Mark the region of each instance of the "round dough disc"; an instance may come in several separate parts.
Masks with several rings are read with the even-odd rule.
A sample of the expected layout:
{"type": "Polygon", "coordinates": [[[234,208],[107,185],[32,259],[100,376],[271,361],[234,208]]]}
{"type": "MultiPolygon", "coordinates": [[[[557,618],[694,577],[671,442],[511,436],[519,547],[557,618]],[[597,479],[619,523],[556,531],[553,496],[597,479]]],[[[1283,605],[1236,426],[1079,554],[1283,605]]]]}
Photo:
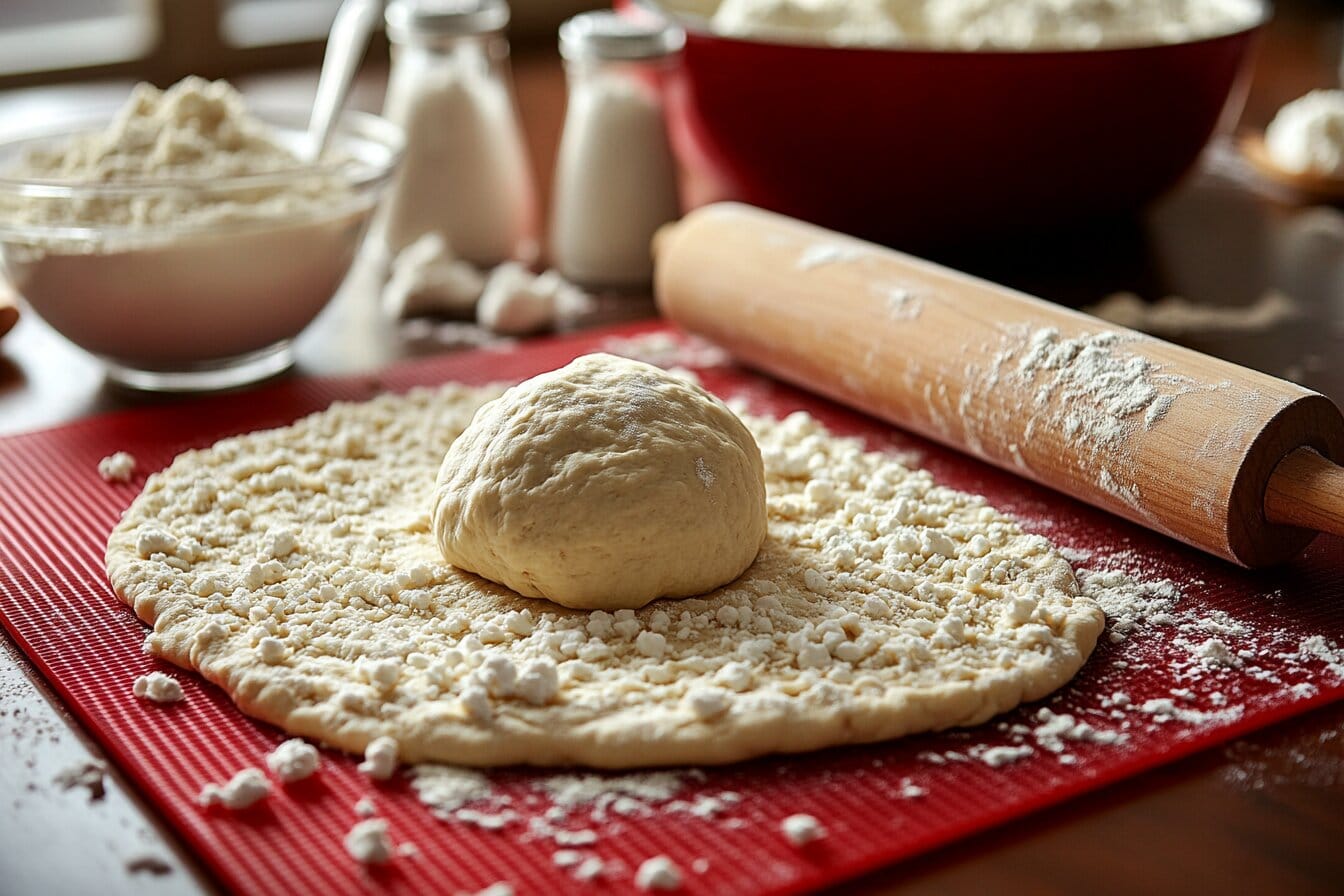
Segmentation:
{"type": "Polygon", "coordinates": [[[745,417],[765,457],[769,533],[756,561],[737,581],[708,595],[616,612],[572,610],[528,599],[442,562],[430,528],[430,494],[439,461],[477,408],[503,390],[451,387],[334,406],[285,428],[227,439],[206,450],[186,452],[148,482],[109,538],[107,567],[115,591],[152,627],[146,650],[202,674],[228,691],[243,711],[297,734],[359,753],[378,735],[396,738],[403,761],[620,767],[729,762],[769,753],[803,751],[976,723],[1053,691],[1080,669],[1104,624],[1103,611],[1080,593],[1069,565],[1052,546],[972,496],[950,490],[853,440],[833,437],[803,413],[781,421],[745,417]]]}

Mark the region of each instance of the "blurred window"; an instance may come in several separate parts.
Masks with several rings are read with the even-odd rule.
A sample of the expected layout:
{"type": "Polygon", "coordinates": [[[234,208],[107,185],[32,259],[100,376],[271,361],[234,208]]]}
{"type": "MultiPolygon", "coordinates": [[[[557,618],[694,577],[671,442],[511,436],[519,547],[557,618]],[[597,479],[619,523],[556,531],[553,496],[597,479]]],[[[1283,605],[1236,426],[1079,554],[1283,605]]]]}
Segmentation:
{"type": "MultiPolygon", "coordinates": [[[[143,79],[166,85],[190,73],[216,78],[289,66],[312,66],[321,62],[323,42],[341,0],[0,0],[0,89],[96,78],[143,79]]],[[[578,11],[603,5],[603,0],[512,0],[511,38],[553,46],[555,30],[562,19],[578,11]]],[[[385,43],[372,54],[385,56],[385,43]]]]}
{"type": "Polygon", "coordinates": [[[241,47],[266,46],[305,42],[324,39],[341,0],[224,0],[222,10],[222,36],[229,45],[241,47]]]}
{"type": "Polygon", "coordinates": [[[0,4],[0,75],[100,66],[137,60],[149,53],[157,40],[158,24],[154,4],[148,0],[3,0],[0,4]]]}

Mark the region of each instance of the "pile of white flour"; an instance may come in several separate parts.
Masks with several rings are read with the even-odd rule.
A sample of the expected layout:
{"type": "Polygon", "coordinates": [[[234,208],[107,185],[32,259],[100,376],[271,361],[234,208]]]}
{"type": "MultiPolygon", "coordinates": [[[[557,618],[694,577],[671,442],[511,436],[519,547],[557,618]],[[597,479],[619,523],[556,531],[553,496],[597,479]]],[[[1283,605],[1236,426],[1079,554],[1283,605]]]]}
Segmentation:
{"type": "MultiPolygon", "coordinates": [[[[228,178],[293,172],[303,166],[293,151],[282,143],[271,128],[248,111],[240,93],[225,81],[209,81],[191,76],[164,90],[141,82],[105,128],[72,136],[69,140],[32,149],[16,166],[5,172],[6,177],[111,186],[189,180],[217,181],[228,178]]],[[[338,204],[349,192],[338,179],[310,175],[250,186],[247,190],[213,193],[204,188],[125,190],[91,199],[42,197],[0,198],[10,222],[17,225],[112,226],[133,228],[169,225],[188,230],[240,221],[287,217],[338,204]]]]}
{"type": "Polygon", "coordinates": [[[713,29],[725,35],[818,44],[984,49],[1081,49],[1127,45],[1175,43],[1241,30],[1261,20],[1262,6],[1253,0],[719,0],[680,0],[671,7],[710,18],[713,29]]]}

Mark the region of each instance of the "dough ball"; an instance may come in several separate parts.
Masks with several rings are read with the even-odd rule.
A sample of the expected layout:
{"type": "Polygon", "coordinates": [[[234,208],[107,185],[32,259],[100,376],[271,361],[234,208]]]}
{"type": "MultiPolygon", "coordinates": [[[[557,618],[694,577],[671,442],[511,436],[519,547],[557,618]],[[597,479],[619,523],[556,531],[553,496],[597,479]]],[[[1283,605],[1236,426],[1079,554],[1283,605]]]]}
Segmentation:
{"type": "Polygon", "coordinates": [[[439,474],[433,514],[434,532],[443,555],[451,564],[530,596],[577,608],[639,608],[657,598],[701,595],[736,578],[754,561],[766,534],[764,471],[760,450],[747,428],[725,405],[699,387],[648,364],[595,353],[518,385],[484,406],[447,452],[439,474]]]}

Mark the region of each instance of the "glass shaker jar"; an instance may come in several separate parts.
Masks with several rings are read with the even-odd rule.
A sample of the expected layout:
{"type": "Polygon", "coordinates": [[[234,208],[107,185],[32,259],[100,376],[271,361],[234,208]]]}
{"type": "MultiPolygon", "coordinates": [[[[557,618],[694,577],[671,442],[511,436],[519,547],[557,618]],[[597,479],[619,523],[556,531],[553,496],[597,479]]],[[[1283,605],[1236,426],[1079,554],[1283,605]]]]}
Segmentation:
{"type": "Polygon", "coordinates": [[[388,252],[395,253],[426,233],[439,233],[456,256],[483,268],[511,259],[533,262],[538,250],[536,197],[516,112],[509,71],[509,47],[503,31],[509,21],[510,11],[504,0],[392,0],[384,13],[393,56],[383,114],[406,131],[406,154],[383,215],[382,234],[388,252]]]}
{"type": "Polygon", "coordinates": [[[551,263],[567,280],[591,289],[643,290],[650,286],[653,270],[651,240],[658,227],[680,216],[677,170],[665,124],[662,87],[686,36],[679,28],[656,20],[636,21],[611,12],[590,12],[571,18],[560,28],[560,50],[566,64],[568,103],[557,163],[550,233],[551,263]]]}

